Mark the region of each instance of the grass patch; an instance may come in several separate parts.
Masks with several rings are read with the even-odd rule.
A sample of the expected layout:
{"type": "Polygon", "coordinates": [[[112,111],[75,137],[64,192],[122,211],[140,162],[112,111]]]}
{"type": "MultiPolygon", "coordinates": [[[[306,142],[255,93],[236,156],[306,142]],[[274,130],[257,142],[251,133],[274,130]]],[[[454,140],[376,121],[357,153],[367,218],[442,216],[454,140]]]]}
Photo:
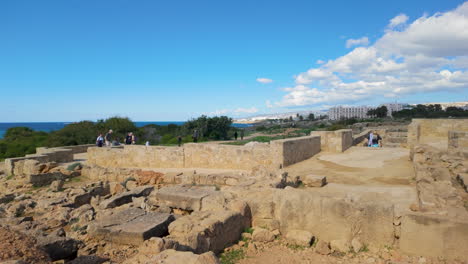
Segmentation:
{"type": "Polygon", "coordinates": [[[287,246],[288,248],[293,250],[296,251],[302,250],[306,249],[306,247],[301,245],[293,244],[288,244],[287,246]]]}
{"type": "Polygon", "coordinates": [[[234,250],[227,252],[225,252],[220,255],[220,260],[221,264],[234,264],[238,262],[240,260],[244,258],[245,258],[245,253],[243,249],[236,249],[238,250],[234,250]]]}
{"type": "Polygon", "coordinates": [[[6,180],[10,180],[13,179],[14,175],[8,175],[6,178],[6,180]]]}
{"type": "Polygon", "coordinates": [[[359,251],[360,252],[369,252],[368,244],[367,246],[366,244],[364,245],[363,246],[359,251]]]}
{"type": "Polygon", "coordinates": [[[82,180],[82,179],[79,175],[78,177],[74,177],[69,179],[69,182],[81,182],[82,180]]]}
{"type": "Polygon", "coordinates": [[[252,227],[249,227],[244,229],[244,233],[246,233],[253,234],[254,230],[252,227]]]}

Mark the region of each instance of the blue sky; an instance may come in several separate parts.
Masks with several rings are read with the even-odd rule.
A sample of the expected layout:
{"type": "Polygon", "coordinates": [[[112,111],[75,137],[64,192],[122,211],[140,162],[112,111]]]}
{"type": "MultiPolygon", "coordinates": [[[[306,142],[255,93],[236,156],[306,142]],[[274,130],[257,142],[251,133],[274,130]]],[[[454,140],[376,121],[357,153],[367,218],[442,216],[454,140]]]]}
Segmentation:
{"type": "Polygon", "coordinates": [[[339,104],[376,104],[391,101],[412,102],[445,101],[468,101],[468,56],[465,27],[468,20],[468,5],[461,1],[191,1],[93,1],[79,0],[39,1],[8,0],[0,2],[0,81],[1,101],[0,122],[94,120],[114,115],[127,116],[136,121],[153,121],[184,120],[204,114],[224,114],[236,117],[267,113],[324,108],[339,104]],[[437,39],[437,29],[424,28],[424,24],[433,25],[438,23],[444,27],[462,27],[437,39]],[[415,41],[418,30],[435,34],[415,41]],[[448,52],[437,48],[456,42],[448,52]],[[361,65],[372,65],[375,61],[377,66],[364,70],[361,65]],[[395,41],[408,44],[395,49],[395,41]],[[359,64],[356,59],[368,58],[359,64]],[[259,77],[271,82],[261,83],[259,77]],[[424,42],[415,48],[411,44],[424,42]],[[419,76],[420,80],[413,80],[413,76],[419,76]]]}

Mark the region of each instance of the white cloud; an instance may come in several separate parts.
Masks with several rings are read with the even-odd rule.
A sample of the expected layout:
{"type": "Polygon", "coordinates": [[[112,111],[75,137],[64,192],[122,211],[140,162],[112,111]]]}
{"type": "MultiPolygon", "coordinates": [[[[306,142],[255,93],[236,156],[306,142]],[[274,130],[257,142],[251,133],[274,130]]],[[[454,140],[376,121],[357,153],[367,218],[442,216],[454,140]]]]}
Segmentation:
{"type": "Polygon", "coordinates": [[[326,62],[324,61],[319,59],[319,60],[316,61],[317,64],[323,64],[326,62]]]}
{"type": "Polygon", "coordinates": [[[260,83],[265,84],[272,83],[273,81],[272,79],[266,78],[257,78],[256,81],[260,83]]]}
{"type": "Polygon", "coordinates": [[[394,28],[403,24],[404,24],[408,21],[409,17],[407,15],[403,14],[400,14],[390,20],[390,22],[388,26],[390,28],[394,28]]]}
{"type": "Polygon", "coordinates": [[[266,102],[265,103],[268,108],[273,108],[274,106],[271,102],[270,100],[266,100],[266,102]]]}
{"type": "Polygon", "coordinates": [[[409,23],[408,16],[401,14],[392,19],[383,36],[372,45],[368,47],[358,47],[343,56],[328,61],[295,76],[296,85],[282,90],[286,93],[281,101],[269,104],[283,107],[342,103],[365,102],[367,98],[386,97],[391,98],[411,94],[439,91],[459,91],[463,89],[468,89],[468,1],[451,11],[430,16],[425,15],[409,23]]]}
{"type": "Polygon", "coordinates": [[[348,39],[346,42],[346,48],[350,48],[354,46],[365,46],[369,45],[369,39],[366,37],[361,37],[363,38],[355,39],[348,39]]]}

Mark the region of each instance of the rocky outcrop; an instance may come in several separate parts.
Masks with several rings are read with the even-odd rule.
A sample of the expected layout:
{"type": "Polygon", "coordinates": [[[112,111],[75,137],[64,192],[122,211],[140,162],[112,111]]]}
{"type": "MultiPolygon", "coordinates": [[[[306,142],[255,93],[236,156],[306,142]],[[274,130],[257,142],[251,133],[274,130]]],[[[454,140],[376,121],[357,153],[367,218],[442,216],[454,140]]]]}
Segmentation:
{"type": "Polygon", "coordinates": [[[89,231],[91,236],[97,239],[101,239],[119,244],[138,245],[142,244],[146,240],[152,237],[161,237],[167,235],[168,226],[174,219],[173,215],[161,213],[147,212],[138,208],[130,208],[105,217],[97,221],[89,226],[89,231]]]}
{"type": "Polygon", "coordinates": [[[239,212],[227,211],[197,211],[192,213],[192,214],[181,217],[169,225],[169,235],[165,239],[173,240],[178,242],[181,249],[192,251],[198,254],[210,251],[217,253],[221,252],[226,247],[230,244],[240,239],[242,231],[246,228],[244,218],[239,212]]]}

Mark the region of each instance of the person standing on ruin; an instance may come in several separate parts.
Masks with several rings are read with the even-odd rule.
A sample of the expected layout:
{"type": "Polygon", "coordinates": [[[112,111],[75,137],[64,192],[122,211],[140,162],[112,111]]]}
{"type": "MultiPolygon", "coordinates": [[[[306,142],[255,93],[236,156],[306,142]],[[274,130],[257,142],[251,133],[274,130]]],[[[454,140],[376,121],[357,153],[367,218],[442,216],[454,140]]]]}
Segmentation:
{"type": "Polygon", "coordinates": [[[234,137],[236,141],[238,137],[238,135],[237,130],[236,132],[235,130],[234,137]]]}
{"type": "Polygon", "coordinates": [[[244,130],[243,128],[240,132],[240,137],[242,141],[244,137],[244,130]]]}
{"type": "Polygon", "coordinates": [[[372,145],[373,137],[374,133],[371,131],[369,135],[368,142],[368,147],[371,147],[372,145]]]}
{"type": "Polygon", "coordinates": [[[132,144],[132,132],[129,132],[126,137],[125,140],[125,144],[128,145],[132,144]]]}
{"type": "Polygon", "coordinates": [[[107,147],[111,147],[112,145],[112,135],[113,131],[111,128],[108,132],[107,134],[106,132],[104,139],[105,139],[105,143],[107,147]]]}
{"type": "Polygon", "coordinates": [[[98,147],[102,147],[104,142],[104,138],[101,133],[100,135],[99,133],[99,135],[96,140],[96,144],[98,147]]]}
{"type": "Polygon", "coordinates": [[[193,141],[195,144],[198,140],[198,131],[199,130],[195,129],[193,135],[193,141]]]}
{"type": "Polygon", "coordinates": [[[178,146],[180,147],[182,143],[182,137],[179,135],[177,138],[178,142],[178,146]]]}

